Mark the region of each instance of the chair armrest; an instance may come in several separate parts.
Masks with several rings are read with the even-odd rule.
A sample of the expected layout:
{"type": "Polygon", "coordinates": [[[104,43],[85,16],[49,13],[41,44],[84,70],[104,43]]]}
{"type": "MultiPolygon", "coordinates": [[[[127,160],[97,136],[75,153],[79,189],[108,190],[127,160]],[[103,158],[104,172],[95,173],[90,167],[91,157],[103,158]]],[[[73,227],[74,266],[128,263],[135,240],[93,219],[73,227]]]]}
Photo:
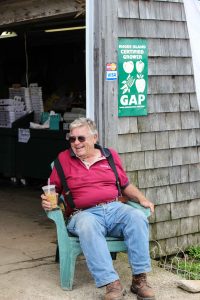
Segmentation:
{"type": "Polygon", "coordinates": [[[145,217],[150,217],[151,213],[150,208],[146,208],[139,204],[139,203],[132,201],[130,201],[130,200],[126,202],[126,204],[138,209],[139,209],[147,216],[145,217]]]}
{"type": "Polygon", "coordinates": [[[56,225],[57,233],[58,242],[60,245],[60,241],[62,243],[65,243],[69,241],[69,237],[65,222],[63,215],[63,214],[60,208],[57,209],[49,211],[46,211],[48,218],[54,221],[56,225]]]}

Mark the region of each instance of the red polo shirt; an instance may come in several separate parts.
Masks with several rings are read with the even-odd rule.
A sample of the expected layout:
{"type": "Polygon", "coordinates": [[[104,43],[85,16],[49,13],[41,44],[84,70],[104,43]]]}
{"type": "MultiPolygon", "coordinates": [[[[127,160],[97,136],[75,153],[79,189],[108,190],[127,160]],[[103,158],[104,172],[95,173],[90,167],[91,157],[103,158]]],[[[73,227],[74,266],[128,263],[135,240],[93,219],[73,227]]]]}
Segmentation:
{"type": "MultiPolygon", "coordinates": [[[[91,165],[88,169],[80,159],[76,157],[71,148],[60,153],[58,157],[61,163],[67,182],[69,188],[71,192],[76,208],[85,208],[94,206],[102,202],[106,202],[116,198],[118,195],[118,190],[116,184],[116,179],[115,175],[108,162],[106,158],[102,160],[98,161],[91,165]]],[[[128,178],[122,166],[120,158],[116,151],[112,149],[109,149],[112,154],[117,170],[119,178],[120,185],[122,189],[126,187],[129,183],[128,178]]],[[[55,184],[58,193],[62,194],[62,185],[59,177],[54,166],[50,178],[51,184],[55,184]]],[[[104,150],[98,145],[95,146],[100,149],[103,155],[105,156],[104,150]]]]}

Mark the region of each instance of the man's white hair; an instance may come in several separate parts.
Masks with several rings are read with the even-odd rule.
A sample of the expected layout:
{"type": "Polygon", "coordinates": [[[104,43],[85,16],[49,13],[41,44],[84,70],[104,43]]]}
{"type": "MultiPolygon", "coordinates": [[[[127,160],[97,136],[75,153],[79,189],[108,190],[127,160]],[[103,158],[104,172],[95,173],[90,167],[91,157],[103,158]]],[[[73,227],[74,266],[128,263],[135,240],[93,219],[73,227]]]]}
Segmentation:
{"type": "Polygon", "coordinates": [[[98,135],[98,134],[95,122],[92,120],[88,118],[83,117],[75,119],[69,126],[70,132],[75,128],[85,126],[87,126],[91,132],[91,134],[96,135],[94,134],[98,135]]]}

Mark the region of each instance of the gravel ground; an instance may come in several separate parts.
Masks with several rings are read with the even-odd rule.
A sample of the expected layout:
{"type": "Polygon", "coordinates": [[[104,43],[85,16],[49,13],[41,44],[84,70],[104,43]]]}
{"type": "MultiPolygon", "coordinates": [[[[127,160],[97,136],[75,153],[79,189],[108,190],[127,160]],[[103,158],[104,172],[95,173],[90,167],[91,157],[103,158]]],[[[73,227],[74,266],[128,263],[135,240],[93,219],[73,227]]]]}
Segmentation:
{"type": "MultiPolygon", "coordinates": [[[[77,264],[73,290],[71,291],[64,291],[60,288],[59,281],[59,276],[58,265],[54,263],[53,258],[46,258],[41,261],[23,264],[15,264],[15,269],[0,275],[1,281],[1,294],[0,299],[5,300],[27,300],[31,299],[40,300],[51,300],[55,299],[76,300],[84,299],[91,300],[103,300],[103,297],[105,290],[104,288],[97,289],[94,285],[93,281],[88,271],[84,260],[79,260],[77,264]]],[[[200,293],[192,294],[182,290],[183,289],[178,288],[176,283],[180,278],[173,274],[157,267],[154,264],[152,273],[149,276],[149,281],[154,288],[156,293],[156,299],[165,300],[173,299],[180,300],[186,299],[189,300],[200,300],[200,293]]],[[[128,292],[124,298],[125,300],[132,299],[136,300],[136,296],[129,292],[130,276],[130,270],[127,263],[119,258],[115,264],[121,278],[122,283],[128,292]]]]}
{"type": "MultiPolygon", "coordinates": [[[[82,299],[93,300],[102,300],[106,288],[97,289],[89,273],[83,255],[78,259],[75,274],[74,286],[72,291],[63,291],[60,286],[59,279],[59,265],[54,261],[56,233],[54,224],[49,221],[46,217],[40,206],[39,196],[41,192],[40,189],[19,188],[2,185],[0,192],[0,203],[1,207],[0,214],[0,299],[3,300],[47,300],[53,299],[78,300],[82,299]]],[[[148,277],[149,281],[154,288],[156,293],[156,299],[165,300],[173,299],[180,300],[200,300],[200,293],[192,294],[185,291],[177,287],[177,281],[182,278],[157,266],[157,262],[153,261],[153,266],[152,271],[148,277]]],[[[131,294],[129,288],[131,277],[130,267],[129,267],[126,254],[119,254],[114,264],[120,276],[122,283],[126,289],[127,293],[124,299],[136,299],[135,295],[131,294]]]]}

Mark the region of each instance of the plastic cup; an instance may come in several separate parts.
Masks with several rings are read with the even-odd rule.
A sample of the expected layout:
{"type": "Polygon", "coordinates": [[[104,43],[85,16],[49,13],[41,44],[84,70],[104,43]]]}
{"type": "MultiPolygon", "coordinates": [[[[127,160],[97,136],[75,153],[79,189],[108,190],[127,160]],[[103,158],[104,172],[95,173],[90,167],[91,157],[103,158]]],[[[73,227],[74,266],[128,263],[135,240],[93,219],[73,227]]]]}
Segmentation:
{"type": "Polygon", "coordinates": [[[47,199],[51,204],[51,208],[53,209],[57,208],[58,198],[58,194],[57,194],[55,189],[55,185],[45,185],[47,186],[43,186],[42,189],[44,193],[47,197],[47,199]]]}

